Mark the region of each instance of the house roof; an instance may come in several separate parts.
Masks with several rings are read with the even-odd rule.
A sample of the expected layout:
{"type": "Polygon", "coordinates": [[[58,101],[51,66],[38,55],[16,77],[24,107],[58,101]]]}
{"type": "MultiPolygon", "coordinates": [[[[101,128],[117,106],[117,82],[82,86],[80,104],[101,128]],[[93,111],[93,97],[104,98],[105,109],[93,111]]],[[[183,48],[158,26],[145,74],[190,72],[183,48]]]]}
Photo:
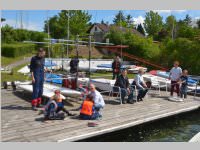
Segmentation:
{"type": "Polygon", "coordinates": [[[109,30],[109,25],[105,24],[95,23],[89,28],[88,32],[95,26],[99,27],[103,32],[108,32],[109,30]]]}
{"type": "MultiPolygon", "coordinates": [[[[97,23],[95,23],[89,28],[88,32],[90,32],[93,27],[96,26],[100,28],[103,32],[109,32],[110,29],[113,28],[117,30],[120,30],[124,32],[130,30],[129,28],[122,27],[114,25],[110,25],[97,23]]],[[[135,29],[131,29],[133,33],[142,37],[146,37],[144,35],[139,32],[135,29]]]]}
{"type": "Polygon", "coordinates": [[[135,29],[134,28],[132,29],[118,26],[114,25],[110,25],[110,30],[112,28],[117,30],[121,30],[123,32],[127,32],[125,31],[131,30],[132,32],[133,33],[139,36],[144,37],[145,37],[145,36],[135,29]]]}

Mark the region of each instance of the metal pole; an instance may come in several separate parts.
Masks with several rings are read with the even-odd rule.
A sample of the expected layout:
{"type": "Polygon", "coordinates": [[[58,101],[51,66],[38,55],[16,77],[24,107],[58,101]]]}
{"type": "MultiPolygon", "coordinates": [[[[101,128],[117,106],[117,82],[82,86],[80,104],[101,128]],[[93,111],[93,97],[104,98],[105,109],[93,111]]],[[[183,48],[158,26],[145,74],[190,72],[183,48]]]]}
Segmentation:
{"type": "MultiPolygon", "coordinates": [[[[68,19],[67,32],[67,39],[68,41],[69,39],[69,16],[70,18],[69,14],[70,10],[68,10],[68,19]]],[[[69,51],[68,53],[69,50],[69,46],[67,45],[67,58],[69,58],[69,51]]],[[[68,44],[68,42],[67,40],[67,44],[68,44]]]]}
{"type": "Polygon", "coordinates": [[[64,67],[64,61],[63,63],[64,59],[63,61],[64,57],[64,44],[62,47],[62,72],[64,69],[63,65],[64,67]]]}
{"type": "MultiPolygon", "coordinates": [[[[47,11],[47,22],[48,20],[47,28],[48,32],[47,30],[48,34],[48,40],[50,37],[50,32],[49,23],[48,10],[47,11]]],[[[48,43],[48,58],[50,58],[50,45],[51,41],[49,42],[48,43]]]]}
{"type": "Polygon", "coordinates": [[[91,70],[91,40],[92,36],[90,34],[89,36],[89,82],[90,84],[90,80],[91,70]]]}
{"type": "MultiPolygon", "coordinates": [[[[79,56],[78,53],[78,48],[79,44],[78,43],[79,39],[79,35],[77,35],[76,38],[76,44],[75,42],[76,46],[76,54],[77,60],[79,56]]],[[[78,79],[78,67],[77,65],[76,76],[76,80],[75,78],[76,82],[75,80],[76,84],[76,87],[78,87],[78,81],[77,83],[78,79]]]]}

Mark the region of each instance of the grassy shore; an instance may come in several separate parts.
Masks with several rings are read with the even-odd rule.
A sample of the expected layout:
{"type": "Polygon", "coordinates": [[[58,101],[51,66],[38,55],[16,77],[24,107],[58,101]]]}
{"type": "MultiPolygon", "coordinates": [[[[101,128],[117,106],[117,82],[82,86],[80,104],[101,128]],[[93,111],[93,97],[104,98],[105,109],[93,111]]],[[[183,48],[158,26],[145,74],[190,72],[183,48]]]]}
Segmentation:
{"type": "Polygon", "coordinates": [[[8,81],[21,81],[30,80],[30,77],[29,77],[17,72],[17,71],[26,65],[29,64],[28,62],[27,64],[19,65],[19,66],[12,69],[12,73],[3,73],[2,71],[1,76],[1,82],[8,81]]]}
{"type": "Polygon", "coordinates": [[[33,56],[32,52],[31,54],[27,54],[22,56],[13,58],[14,57],[6,57],[2,56],[1,59],[1,66],[6,66],[10,64],[14,63],[20,60],[24,59],[24,57],[28,57],[33,56]]]}

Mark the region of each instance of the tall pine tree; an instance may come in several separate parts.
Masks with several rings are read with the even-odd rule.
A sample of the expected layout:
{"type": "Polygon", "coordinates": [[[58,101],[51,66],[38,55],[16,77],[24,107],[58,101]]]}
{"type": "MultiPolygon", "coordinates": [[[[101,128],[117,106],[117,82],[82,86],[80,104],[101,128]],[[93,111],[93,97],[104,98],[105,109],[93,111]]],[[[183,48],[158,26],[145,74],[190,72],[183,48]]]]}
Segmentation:
{"type": "Polygon", "coordinates": [[[145,32],[143,26],[140,24],[139,24],[136,29],[137,31],[144,35],[145,35],[145,32]]]}

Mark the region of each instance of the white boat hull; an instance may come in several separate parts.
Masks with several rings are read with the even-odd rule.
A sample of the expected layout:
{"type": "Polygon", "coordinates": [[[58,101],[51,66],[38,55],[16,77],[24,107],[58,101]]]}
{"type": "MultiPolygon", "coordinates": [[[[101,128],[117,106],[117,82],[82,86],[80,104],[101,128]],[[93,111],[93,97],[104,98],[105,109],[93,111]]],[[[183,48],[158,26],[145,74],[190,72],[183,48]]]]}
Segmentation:
{"type": "MultiPolygon", "coordinates": [[[[58,89],[60,90],[62,95],[68,97],[81,97],[81,92],[67,88],[62,87],[58,87],[58,86],[45,83],[44,82],[43,95],[43,96],[48,97],[48,98],[52,96],[53,94],[54,96],[54,92],[57,88],[58,89]]],[[[21,85],[17,85],[17,87],[26,91],[33,92],[33,90],[32,85],[27,85],[19,84],[21,85]]]]}

